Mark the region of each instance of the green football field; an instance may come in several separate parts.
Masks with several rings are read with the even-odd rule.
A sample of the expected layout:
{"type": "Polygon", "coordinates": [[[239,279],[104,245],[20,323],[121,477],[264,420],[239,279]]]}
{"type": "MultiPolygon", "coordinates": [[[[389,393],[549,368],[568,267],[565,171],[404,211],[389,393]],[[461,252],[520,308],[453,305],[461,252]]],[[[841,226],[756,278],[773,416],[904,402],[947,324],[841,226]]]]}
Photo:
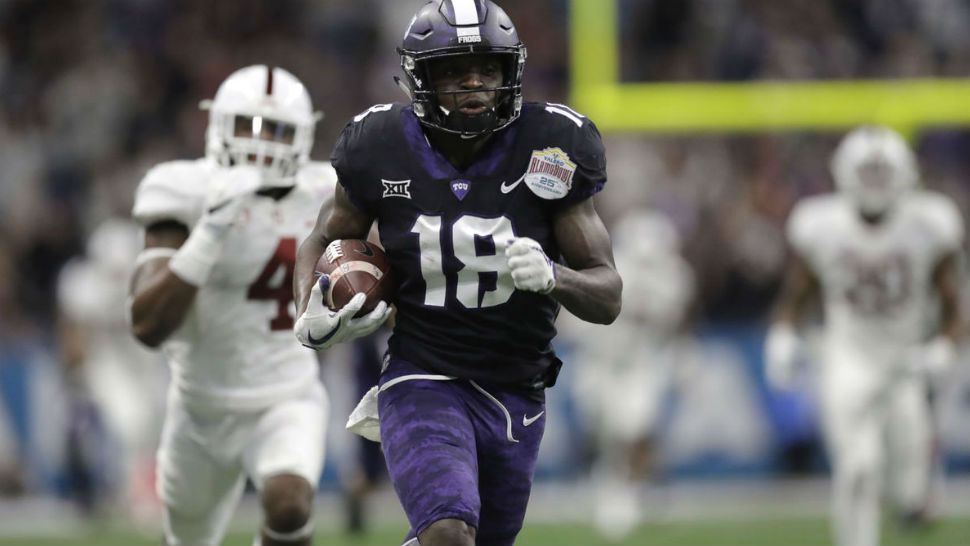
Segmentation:
{"type": "MultiPolygon", "coordinates": [[[[720,522],[681,522],[652,524],[641,527],[636,534],[616,546],[824,546],[830,544],[827,520],[819,519],[797,519],[793,520],[763,520],[720,522]]],[[[882,546],[970,546],[970,520],[949,519],[938,523],[930,530],[901,534],[888,527],[884,531],[882,546]]],[[[518,546],[603,546],[610,544],[597,538],[590,527],[579,524],[556,525],[544,523],[527,525],[516,542],[518,546]]],[[[0,538],[0,546],[158,546],[160,539],[121,532],[93,532],[85,536],[42,538],[0,538]]],[[[380,528],[363,537],[352,537],[338,533],[319,532],[314,543],[319,546],[398,546],[401,542],[402,528],[380,528]]],[[[252,535],[236,534],[228,537],[223,546],[251,546],[252,535]]]]}

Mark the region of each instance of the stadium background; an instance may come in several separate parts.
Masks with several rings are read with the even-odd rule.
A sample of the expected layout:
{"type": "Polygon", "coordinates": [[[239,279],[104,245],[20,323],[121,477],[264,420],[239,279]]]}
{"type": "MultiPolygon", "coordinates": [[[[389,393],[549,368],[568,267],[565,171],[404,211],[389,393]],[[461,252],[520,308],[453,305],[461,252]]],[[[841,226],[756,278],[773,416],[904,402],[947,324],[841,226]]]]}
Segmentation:
{"type": "MultiPolygon", "coordinates": [[[[778,492],[813,490],[811,517],[824,518],[826,460],[820,446],[811,389],[780,396],[764,389],[760,349],[770,305],[777,292],[785,259],[783,224],[797,198],[831,189],[827,159],[844,128],[865,121],[889,122],[907,134],[918,151],[926,185],[955,198],[965,215],[970,207],[970,69],[970,6],[959,0],[526,0],[503,2],[529,49],[525,83],[526,99],[566,103],[593,118],[604,132],[611,180],[596,205],[609,225],[632,206],[651,205],[672,217],[697,276],[697,296],[689,326],[703,357],[668,403],[661,445],[664,476],[682,495],[708,507],[752,487],[778,492]]],[[[249,0],[205,2],[150,0],[7,0],[0,3],[0,421],[0,479],[10,499],[0,501],[0,521],[19,519],[26,499],[52,507],[70,494],[63,459],[64,405],[57,402],[63,381],[56,329],[55,285],[62,264],[83,252],[86,237],[102,220],[128,214],[135,186],[149,166],[160,161],[201,156],[206,115],[196,108],[232,70],[247,64],[268,63],[286,67],[303,80],[325,117],[318,127],[314,157],[324,159],[345,121],[372,104],[402,99],[390,78],[398,73],[396,48],[405,24],[422,0],[249,0]]],[[[585,463],[575,404],[570,395],[569,338],[559,345],[568,363],[562,384],[552,391],[550,419],[539,471],[542,486],[532,513],[581,517],[559,488],[582,482],[585,463]]],[[[942,396],[940,422],[949,482],[962,483],[970,470],[970,375],[966,371],[942,396]]],[[[337,397],[324,491],[336,489],[341,461],[350,456],[349,438],[338,425],[352,401],[337,397]]],[[[350,376],[337,353],[324,366],[333,392],[350,376]]],[[[747,506],[752,518],[772,514],[770,494],[764,505],[747,506]]],[[[970,544],[965,523],[959,536],[954,543],[970,544]]],[[[824,542],[824,523],[815,523],[816,534],[824,542]]]]}

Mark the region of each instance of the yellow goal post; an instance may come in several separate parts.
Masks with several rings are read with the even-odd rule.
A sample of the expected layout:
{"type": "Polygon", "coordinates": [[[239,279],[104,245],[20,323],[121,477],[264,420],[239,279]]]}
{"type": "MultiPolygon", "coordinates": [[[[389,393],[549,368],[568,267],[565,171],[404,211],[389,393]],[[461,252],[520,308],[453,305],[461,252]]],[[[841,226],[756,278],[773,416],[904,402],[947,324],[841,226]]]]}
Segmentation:
{"type": "Polygon", "coordinates": [[[723,133],[812,130],[843,130],[863,123],[881,123],[909,135],[925,127],[970,126],[970,78],[933,78],[878,80],[799,81],[761,81],[737,83],[622,83],[619,78],[619,0],[570,0],[571,106],[593,119],[602,132],[702,133],[707,132],[723,133]]]}

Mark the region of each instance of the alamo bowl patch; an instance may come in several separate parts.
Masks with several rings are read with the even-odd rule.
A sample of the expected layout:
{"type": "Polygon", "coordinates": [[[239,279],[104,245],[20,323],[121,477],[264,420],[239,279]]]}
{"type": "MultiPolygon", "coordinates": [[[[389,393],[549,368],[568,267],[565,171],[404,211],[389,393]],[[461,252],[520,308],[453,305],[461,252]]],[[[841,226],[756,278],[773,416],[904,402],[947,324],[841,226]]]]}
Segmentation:
{"type": "Polygon", "coordinates": [[[576,165],[562,149],[556,147],[533,151],[527,171],[523,178],[526,184],[534,194],[541,198],[550,200],[563,198],[567,194],[571,187],[576,165]]]}

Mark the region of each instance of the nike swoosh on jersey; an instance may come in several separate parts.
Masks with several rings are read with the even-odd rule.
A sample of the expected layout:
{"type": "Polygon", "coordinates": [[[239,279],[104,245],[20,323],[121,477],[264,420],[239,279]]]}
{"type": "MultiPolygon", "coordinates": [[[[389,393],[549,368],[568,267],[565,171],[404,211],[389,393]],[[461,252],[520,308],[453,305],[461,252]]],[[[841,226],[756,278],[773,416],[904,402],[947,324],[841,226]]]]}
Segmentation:
{"type": "Polygon", "coordinates": [[[223,208],[228,205],[231,201],[231,199],[222,202],[213,206],[206,210],[210,214],[211,214],[223,208]]]}
{"type": "Polygon", "coordinates": [[[543,410],[536,415],[531,418],[523,415],[523,419],[522,423],[524,427],[528,427],[540,418],[544,414],[543,410]]]}
{"type": "Polygon", "coordinates": [[[519,179],[510,185],[504,181],[500,186],[500,190],[503,194],[507,194],[517,187],[524,179],[525,175],[524,175],[519,179]]]}

